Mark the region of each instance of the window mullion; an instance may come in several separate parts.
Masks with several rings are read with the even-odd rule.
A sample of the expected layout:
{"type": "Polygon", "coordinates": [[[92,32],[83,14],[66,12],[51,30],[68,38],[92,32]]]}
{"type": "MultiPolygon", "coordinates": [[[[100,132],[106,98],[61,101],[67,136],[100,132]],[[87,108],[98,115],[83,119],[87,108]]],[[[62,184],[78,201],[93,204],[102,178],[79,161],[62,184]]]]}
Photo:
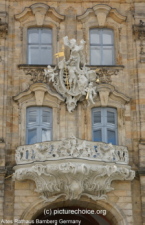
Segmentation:
{"type": "Polygon", "coordinates": [[[101,66],[103,63],[103,30],[101,28],[100,33],[100,42],[101,46],[100,50],[101,56],[101,66]]]}

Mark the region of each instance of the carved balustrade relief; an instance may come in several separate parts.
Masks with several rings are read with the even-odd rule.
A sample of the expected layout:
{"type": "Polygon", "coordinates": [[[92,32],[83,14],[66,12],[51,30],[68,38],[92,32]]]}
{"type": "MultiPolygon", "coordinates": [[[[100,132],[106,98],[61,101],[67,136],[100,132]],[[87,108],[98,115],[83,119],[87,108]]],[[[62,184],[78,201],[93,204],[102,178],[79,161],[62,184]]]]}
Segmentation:
{"type": "Polygon", "coordinates": [[[44,201],[51,202],[64,195],[66,200],[80,199],[83,195],[94,200],[105,199],[107,198],[107,192],[113,190],[110,183],[114,180],[131,180],[134,178],[135,174],[128,165],[128,151],[126,147],[122,146],[114,146],[110,144],[81,140],[73,137],[65,140],[39,143],[31,145],[23,146],[18,147],[16,151],[16,158],[17,166],[14,167],[15,171],[13,178],[19,181],[29,179],[34,181],[36,185],[36,192],[40,193],[41,196],[44,201]]]}
{"type": "Polygon", "coordinates": [[[43,162],[47,160],[55,160],[68,158],[72,158],[87,159],[97,161],[111,162],[123,164],[128,164],[129,160],[128,152],[127,147],[121,146],[115,146],[111,144],[108,144],[100,142],[94,142],[83,140],[78,139],[74,137],[72,137],[72,138],[61,141],[54,141],[48,142],[38,143],[31,145],[19,146],[16,151],[16,160],[17,164],[25,164],[39,161],[43,162]]]}

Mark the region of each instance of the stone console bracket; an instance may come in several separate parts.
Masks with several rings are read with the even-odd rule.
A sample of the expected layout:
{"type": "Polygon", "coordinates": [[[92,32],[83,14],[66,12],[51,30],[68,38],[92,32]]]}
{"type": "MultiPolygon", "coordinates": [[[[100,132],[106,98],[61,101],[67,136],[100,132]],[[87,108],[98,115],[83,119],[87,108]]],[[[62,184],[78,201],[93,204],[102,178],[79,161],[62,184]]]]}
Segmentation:
{"type": "Polygon", "coordinates": [[[102,199],[107,199],[107,193],[114,189],[110,186],[113,180],[131,180],[135,177],[135,172],[131,170],[129,166],[122,166],[111,164],[106,164],[101,163],[99,164],[82,161],[76,160],[64,162],[62,160],[56,162],[54,161],[42,163],[29,164],[27,167],[17,166],[14,168],[15,172],[13,176],[13,179],[20,181],[24,180],[29,179],[35,182],[36,186],[35,191],[39,193],[45,202],[52,202],[60,197],[64,196],[66,200],[80,199],[81,197],[85,196],[95,201],[102,199]]]}
{"type": "Polygon", "coordinates": [[[135,40],[140,40],[140,62],[143,63],[145,62],[145,24],[141,19],[140,22],[138,25],[133,25],[133,33],[135,37],[135,40]]]}

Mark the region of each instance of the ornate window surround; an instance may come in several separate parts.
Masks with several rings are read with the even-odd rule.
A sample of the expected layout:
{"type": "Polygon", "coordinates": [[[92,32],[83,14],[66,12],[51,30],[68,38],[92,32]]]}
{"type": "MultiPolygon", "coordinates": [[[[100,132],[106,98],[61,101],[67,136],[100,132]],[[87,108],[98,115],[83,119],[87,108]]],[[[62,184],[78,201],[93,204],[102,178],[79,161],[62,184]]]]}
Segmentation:
{"type": "Polygon", "coordinates": [[[107,29],[112,29],[114,32],[114,53],[115,65],[119,65],[119,63],[117,60],[118,57],[120,53],[120,47],[119,42],[121,38],[121,30],[123,27],[127,17],[119,13],[116,9],[104,4],[99,4],[92,7],[93,8],[88,8],[84,14],[77,16],[77,20],[82,23],[82,25],[83,39],[87,42],[86,46],[87,58],[87,62],[90,62],[90,39],[89,35],[90,29],[96,28],[107,29]]]}
{"type": "Polygon", "coordinates": [[[60,119],[60,104],[65,100],[58,94],[53,93],[47,85],[43,83],[33,83],[29,88],[29,89],[23,92],[18,94],[18,95],[13,97],[13,99],[18,105],[16,108],[18,109],[19,115],[19,145],[26,145],[26,110],[28,107],[35,106],[43,106],[52,108],[53,118],[56,118],[54,119],[53,120],[52,127],[54,128],[56,128],[52,130],[53,141],[59,139],[59,126],[58,126],[60,119]]]}
{"type": "MultiPolygon", "coordinates": [[[[48,28],[52,29],[52,42],[53,54],[59,50],[59,43],[58,41],[60,25],[61,21],[63,21],[65,17],[64,15],[60,15],[60,14],[56,12],[56,10],[43,3],[36,3],[26,8],[20,13],[15,15],[15,20],[19,21],[20,23],[20,27],[22,46],[22,53],[21,64],[27,64],[27,32],[28,28],[39,28],[43,27],[44,28],[48,28]]],[[[56,62],[55,58],[53,56],[53,64],[57,63],[56,62]]]]}
{"type": "Polygon", "coordinates": [[[84,118],[82,115],[82,121],[81,119],[80,124],[85,124],[85,125],[84,129],[86,130],[86,136],[85,139],[88,140],[92,140],[92,131],[91,133],[92,127],[92,113],[91,113],[93,108],[101,107],[105,107],[116,108],[117,112],[117,116],[118,134],[118,145],[126,145],[125,141],[124,143],[125,137],[125,132],[126,134],[125,127],[125,116],[126,104],[130,102],[130,98],[125,95],[122,93],[117,91],[113,85],[107,84],[99,84],[98,88],[97,89],[97,96],[95,100],[95,104],[90,104],[90,106],[86,105],[83,106],[84,110],[84,118]],[[86,129],[85,128],[86,126],[88,128],[86,129]],[[85,123],[84,121],[85,119],[85,123]]]}

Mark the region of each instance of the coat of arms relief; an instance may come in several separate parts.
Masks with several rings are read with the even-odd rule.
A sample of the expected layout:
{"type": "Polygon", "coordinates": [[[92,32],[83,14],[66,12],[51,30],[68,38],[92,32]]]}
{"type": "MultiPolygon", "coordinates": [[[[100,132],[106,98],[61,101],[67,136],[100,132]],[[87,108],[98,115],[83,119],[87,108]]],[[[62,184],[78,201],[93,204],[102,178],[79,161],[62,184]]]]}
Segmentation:
{"type": "Polygon", "coordinates": [[[63,38],[64,46],[65,46],[69,47],[70,51],[70,56],[68,60],[67,61],[64,55],[64,57],[58,64],[55,68],[50,67],[49,65],[45,71],[45,75],[49,80],[49,82],[52,82],[54,87],[58,93],[62,95],[65,99],[67,106],[68,111],[71,112],[74,110],[77,105],[77,102],[83,100],[84,100],[85,97],[89,105],[90,103],[94,104],[94,99],[97,95],[96,90],[96,72],[86,67],[84,57],[83,51],[85,43],[85,41],[81,40],[79,45],[76,44],[76,40],[74,39],[69,40],[67,36],[63,38]]]}

